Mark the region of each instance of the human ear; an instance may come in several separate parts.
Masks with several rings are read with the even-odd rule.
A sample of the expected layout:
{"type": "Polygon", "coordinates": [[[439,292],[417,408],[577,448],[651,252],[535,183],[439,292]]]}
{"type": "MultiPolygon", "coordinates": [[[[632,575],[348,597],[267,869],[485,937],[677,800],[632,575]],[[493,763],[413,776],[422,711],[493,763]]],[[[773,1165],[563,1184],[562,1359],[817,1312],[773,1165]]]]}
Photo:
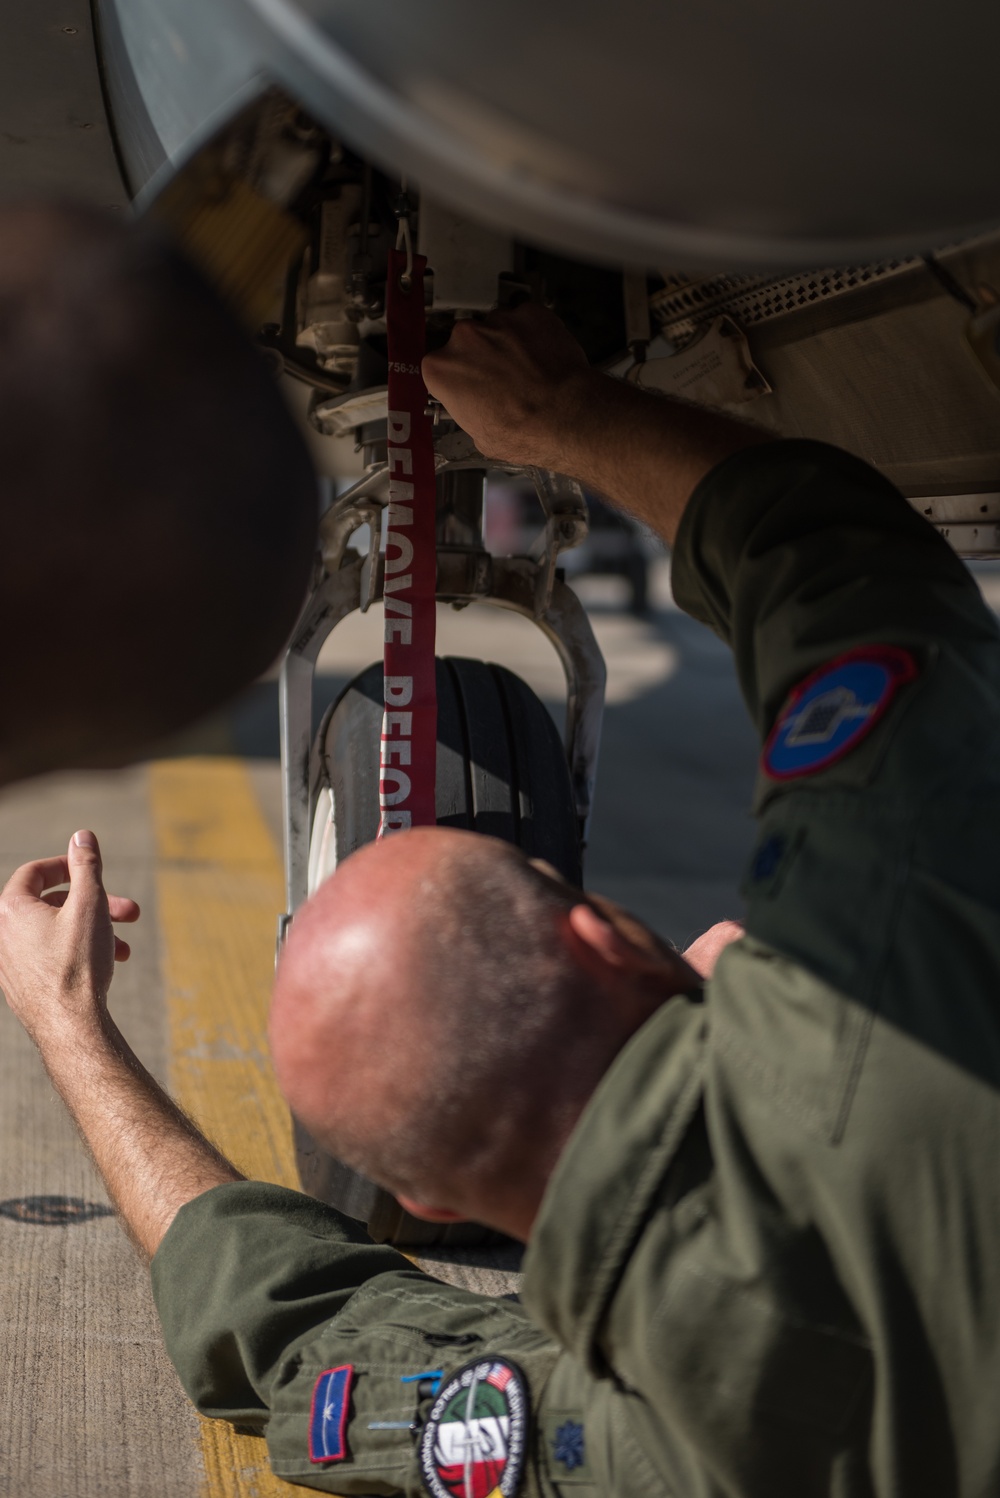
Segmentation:
{"type": "Polygon", "coordinates": [[[431,1206],[402,1195],[398,1195],[397,1199],[406,1212],[419,1219],[431,1222],[446,1223],[459,1222],[465,1220],[461,1213],[444,1208],[431,1206]]]}
{"type": "Polygon", "coordinates": [[[579,902],[570,909],[568,917],[569,925],[575,936],[611,967],[622,968],[628,966],[632,944],[625,940],[614,924],[589,903],[579,902]]]}
{"type": "Polygon", "coordinates": [[[657,979],[684,976],[697,977],[680,956],[637,919],[611,902],[592,895],[589,900],[579,902],[571,908],[568,917],[569,925],[575,936],[608,966],[635,976],[654,975],[657,979]]]}

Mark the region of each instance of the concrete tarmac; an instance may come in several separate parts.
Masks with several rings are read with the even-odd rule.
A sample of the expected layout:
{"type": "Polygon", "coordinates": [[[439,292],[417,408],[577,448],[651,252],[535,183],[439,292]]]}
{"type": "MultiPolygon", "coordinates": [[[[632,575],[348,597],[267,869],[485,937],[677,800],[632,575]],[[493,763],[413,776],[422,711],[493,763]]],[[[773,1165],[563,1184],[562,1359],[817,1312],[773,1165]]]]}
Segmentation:
{"type": "MultiPolygon", "coordinates": [[[[84,1498],[197,1494],[203,1491],[197,1420],[162,1350],[145,1270],[109,1208],[101,1184],[26,1036],[4,1007],[0,1015],[0,1306],[5,1345],[0,1375],[0,1491],[7,1498],[84,1498]]],[[[149,808],[149,771],[139,768],[108,775],[63,775],[8,789],[0,799],[0,860],[5,874],[27,859],[62,850],[76,826],[92,825],[104,840],[109,887],[135,895],[144,910],[131,961],[117,973],[112,1001],[118,1022],[158,1078],[167,1081],[166,1013],[156,920],[154,839],[149,808]]]]}
{"type": "MultiPolygon", "coordinates": [[[[156,763],[110,774],[64,774],[9,789],[0,795],[0,870],[63,848],[76,826],[94,826],[105,850],[109,888],[135,896],[144,908],[130,962],[119,970],[112,996],[112,1011],[144,1060],[246,1171],[290,1183],[294,1178],[288,1124],[267,1063],[263,1029],[281,884],[275,682],[266,680],[229,711],[168,747],[156,763]]],[[[0,1019],[0,1309],[7,1351],[0,1372],[0,1498],[263,1498],[290,1490],[269,1476],[262,1442],[199,1420],[185,1399],[161,1348],[144,1269],[109,1211],[103,1190],[27,1039],[5,1009],[0,1019]]],[[[738,882],[754,833],[747,814],[757,748],[742,709],[727,650],[672,607],[662,565],[658,568],[651,619],[637,622],[617,610],[615,578],[582,582],[609,665],[609,700],[587,878],[682,945],[715,919],[740,913],[738,882]]],[[[562,677],[554,654],[532,626],[509,615],[473,609],[457,614],[442,609],[440,652],[496,659],[521,672],[559,715],[562,677]]],[[[352,620],[334,636],[321,659],[316,701],[322,707],[351,675],[379,656],[379,619],[352,620]]],[[[510,1277],[487,1265],[447,1272],[490,1293],[509,1288],[510,1277]]]]}

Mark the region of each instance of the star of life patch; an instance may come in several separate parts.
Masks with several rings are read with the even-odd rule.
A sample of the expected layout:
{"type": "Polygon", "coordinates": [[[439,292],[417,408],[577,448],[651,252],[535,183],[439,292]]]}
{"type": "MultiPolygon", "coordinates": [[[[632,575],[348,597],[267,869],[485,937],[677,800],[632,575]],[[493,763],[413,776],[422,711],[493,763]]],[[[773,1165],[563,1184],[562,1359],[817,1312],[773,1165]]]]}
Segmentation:
{"type": "Polygon", "coordinates": [[[319,1375],[313,1390],[309,1424],[309,1457],[311,1462],[318,1464],[343,1460],[347,1454],[346,1431],[350,1391],[354,1370],[353,1365],[343,1365],[326,1371],[319,1375]]]}
{"type": "Polygon", "coordinates": [[[450,1376],[434,1402],[420,1436],[418,1453],[422,1479],[431,1498],[514,1498],[520,1484],[526,1457],[530,1407],[523,1375],[517,1367],[505,1359],[486,1358],[467,1363],[450,1376]]]}
{"type": "Polygon", "coordinates": [[[783,780],[811,774],[828,767],[848,754],[869,734],[890,705],[898,689],[919,674],[915,658],[903,648],[884,645],[858,647],[823,665],[792,690],[763,749],[761,767],[772,779],[783,780]]]}

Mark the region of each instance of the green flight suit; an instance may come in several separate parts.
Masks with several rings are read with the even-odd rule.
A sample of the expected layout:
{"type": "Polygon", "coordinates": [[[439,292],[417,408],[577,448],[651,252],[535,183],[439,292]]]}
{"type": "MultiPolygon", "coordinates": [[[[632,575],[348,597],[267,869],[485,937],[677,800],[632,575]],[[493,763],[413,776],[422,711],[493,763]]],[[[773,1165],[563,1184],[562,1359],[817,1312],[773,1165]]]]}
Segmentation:
{"type": "Polygon", "coordinates": [[[497,1354],[523,1370],[533,1411],[524,1492],[624,1498],[810,1498],[814,1495],[998,1495],[1000,1478],[1000,636],[965,567],[886,482],[855,458],[798,440],[754,448],[724,461],[699,486],[684,517],[672,567],[677,601],[733,645],[743,693],[762,739],[777,732],[807,763],[784,778],[761,771],[755,802],[761,832],[746,878],[747,938],[726,950],[705,993],[672,997],[629,1043],[607,1072],[555,1170],[527,1253],[521,1304],[483,1298],[436,1283],[336,1213],[294,1193],[261,1184],[221,1186],[183,1208],[153,1262],[154,1289],[170,1353],[200,1410],[265,1430],[275,1471],[290,1481],[341,1493],[421,1492],[412,1431],[368,1427],[425,1418],[432,1394],[402,1376],[497,1354]],[[866,705],[835,694],[808,723],[788,694],[844,656],[870,649],[909,664],[890,693],[866,705]],[[340,1364],[354,1368],[343,1460],[319,1466],[308,1457],[310,1399],[319,1374],[340,1364]],[[827,758],[834,719],[847,749],[827,758]]]}

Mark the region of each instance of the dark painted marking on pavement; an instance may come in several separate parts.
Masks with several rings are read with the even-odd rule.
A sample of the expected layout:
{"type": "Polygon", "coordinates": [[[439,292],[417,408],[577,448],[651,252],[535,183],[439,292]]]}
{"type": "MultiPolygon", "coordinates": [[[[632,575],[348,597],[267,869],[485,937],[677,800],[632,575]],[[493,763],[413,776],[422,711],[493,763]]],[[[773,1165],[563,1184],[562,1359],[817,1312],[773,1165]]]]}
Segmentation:
{"type": "Polygon", "coordinates": [[[55,1226],[72,1225],[96,1219],[115,1216],[113,1209],[105,1204],[86,1201],[80,1198],[56,1195],[46,1196],[40,1195],[17,1198],[0,1201],[0,1215],[15,1221],[32,1225],[55,1226]]]}

